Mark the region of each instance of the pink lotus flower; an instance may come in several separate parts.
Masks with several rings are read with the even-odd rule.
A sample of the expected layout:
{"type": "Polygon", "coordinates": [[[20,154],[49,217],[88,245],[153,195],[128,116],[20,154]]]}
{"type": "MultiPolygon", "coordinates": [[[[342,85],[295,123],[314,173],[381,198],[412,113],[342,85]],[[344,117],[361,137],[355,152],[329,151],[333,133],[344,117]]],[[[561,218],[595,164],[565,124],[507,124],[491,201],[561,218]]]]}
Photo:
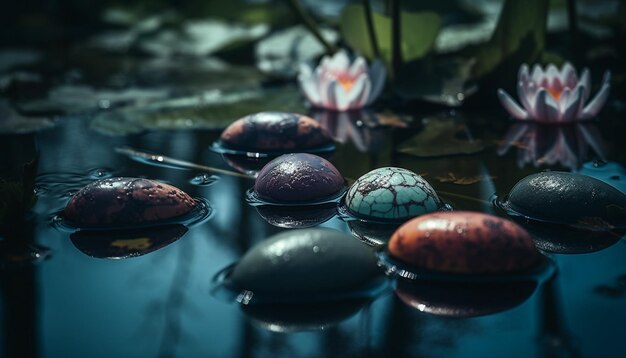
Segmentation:
{"type": "Polygon", "coordinates": [[[591,89],[591,81],[588,69],[584,69],[579,78],[574,67],[570,63],[566,63],[560,71],[552,64],[548,66],[545,71],[538,65],[534,66],[531,75],[528,65],[524,64],[520,67],[517,86],[518,96],[523,108],[518,105],[508,93],[501,89],[498,90],[498,97],[505,108],[513,117],[522,120],[533,120],[546,123],[558,123],[592,119],[596,116],[607,100],[610,88],[610,72],[605,72],[601,89],[593,99],[585,106],[585,104],[589,98],[591,89]]]}
{"type": "Polygon", "coordinates": [[[347,53],[342,50],[330,57],[325,56],[318,67],[314,69],[306,64],[301,64],[298,78],[302,91],[313,106],[338,111],[343,111],[363,108],[373,102],[381,93],[385,83],[386,73],[384,66],[381,61],[374,61],[369,69],[364,58],[359,56],[351,63],[347,53]]]}

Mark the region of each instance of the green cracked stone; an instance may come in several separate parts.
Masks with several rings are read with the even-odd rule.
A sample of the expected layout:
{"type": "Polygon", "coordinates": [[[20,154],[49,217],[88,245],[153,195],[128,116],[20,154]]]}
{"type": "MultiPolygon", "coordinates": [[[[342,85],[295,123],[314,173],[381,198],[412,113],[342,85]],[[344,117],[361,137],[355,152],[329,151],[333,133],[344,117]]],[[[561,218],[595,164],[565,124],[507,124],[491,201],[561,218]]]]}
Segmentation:
{"type": "Polygon", "coordinates": [[[402,168],[392,167],[384,167],[370,171],[359,178],[349,189],[345,200],[348,210],[356,216],[366,218],[399,220],[409,218],[439,210],[442,204],[436,193],[429,183],[420,176],[413,172],[402,168]]]}

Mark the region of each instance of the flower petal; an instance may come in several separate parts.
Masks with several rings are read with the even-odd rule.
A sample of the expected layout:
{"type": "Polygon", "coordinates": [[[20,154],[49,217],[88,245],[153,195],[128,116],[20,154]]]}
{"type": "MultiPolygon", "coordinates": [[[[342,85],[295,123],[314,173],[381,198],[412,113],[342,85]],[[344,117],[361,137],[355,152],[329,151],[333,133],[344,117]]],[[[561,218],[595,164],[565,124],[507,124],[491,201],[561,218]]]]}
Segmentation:
{"type": "Polygon", "coordinates": [[[512,99],[510,95],[500,88],[497,93],[500,101],[506,110],[515,118],[522,120],[528,118],[528,113],[523,109],[512,99]]]}
{"type": "Polygon", "coordinates": [[[584,86],[578,86],[572,91],[567,100],[567,102],[561,102],[561,113],[562,111],[561,120],[563,122],[568,122],[577,120],[581,108],[580,104],[582,101],[582,97],[584,89],[584,86]]]}
{"type": "Polygon", "coordinates": [[[540,65],[536,64],[533,67],[531,78],[533,83],[534,82],[538,86],[543,79],[544,79],[545,75],[543,70],[540,65]]]}
{"type": "Polygon", "coordinates": [[[319,90],[318,81],[316,77],[313,73],[311,68],[306,64],[301,64],[298,79],[301,88],[304,94],[311,103],[315,106],[320,106],[321,100],[319,90]]]}
{"type": "Polygon", "coordinates": [[[381,61],[377,60],[371,64],[369,71],[369,75],[371,84],[371,90],[367,99],[367,105],[372,103],[379,97],[383,90],[386,82],[386,70],[383,63],[381,61]]]}
{"type": "Polygon", "coordinates": [[[538,92],[535,101],[534,109],[535,111],[535,120],[542,122],[558,122],[559,118],[559,114],[558,105],[552,97],[545,88],[541,88],[538,92]]]}
{"type": "Polygon", "coordinates": [[[563,65],[559,76],[562,84],[567,87],[574,88],[578,83],[578,79],[577,75],[576,70],[571,63],[567,62],[563,65]]]}
{"type": "Polygon", "coordinates": [[[583,86],[584,86],[582,101],[585,102],[587,101],[590,95],[591,87],[591,82],[589,70],[586,68],[582,71],[580,79],[578,83],[583,86]]]}
{"type": "Polygon", "coordinates": [[[327,100],[325,104],[324,103],[325,108],[333,110],[340,110],[337,104],[338,100],[337,99],[337,95],[339,91],[343,91],[339,82],[335,80],[331,80],[328,85],[326,93],[327,93],[327,100]]]}
{"type": "Polygon", "coordinates": [[[372,86],[370,78],[366,76],[362,76],[362,87],[358,96],[355,96],[350,103],[349,106],[350,109],[359,109],[364,107],[369,104],[369,100],[372,86]]]}
{"type": "Polygon", "coordinates": [[[348,55],[346,51],[342,49],[334,54],[330,60],[328,64],[328,70],[335,72],[346,72],[349,70],[350,62],[348,55]]]}
{"type": "Polygon", "coordinates": [[[607,101],[610,89],[610,79],[611,75],[608,70],[604,75],[602,87],[591,102],[584,108],[581,114],[580,119],[589,119],[597,115],[606,102],[607,101]]]}
{"type": "Polygon", "coordinates": [[[549,83],[552,83],[554,80],[559,78],[560,73],[556,66],[553,64],[549,64],[546,70],[546,75],[548,79],[549,83]]]}
{"type": "Polygon", "coordinates": [[[358,56],[354,61],[350,67],[349,72],[350,77],[356,78],[358,76],[362,73],[366,73],[368,69],[367,63],[366,62],[364,58],[360,56],[358,56]]]}

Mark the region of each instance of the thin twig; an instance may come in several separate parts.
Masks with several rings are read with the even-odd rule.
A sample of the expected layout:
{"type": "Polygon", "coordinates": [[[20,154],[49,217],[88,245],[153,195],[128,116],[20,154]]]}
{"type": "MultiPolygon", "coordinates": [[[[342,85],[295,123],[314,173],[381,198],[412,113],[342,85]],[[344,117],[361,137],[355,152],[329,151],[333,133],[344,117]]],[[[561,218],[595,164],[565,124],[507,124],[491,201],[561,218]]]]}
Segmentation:
{"type": "Polygon", "coordinates": [[[201,170],[232,176],[251,179],[254,177],[236,172],[202,165],[157,154],[140,151],[129,147],[119,147],[114,149],[118,153],[126,155],[130,157],[134,157],[143,159],[149,162],[153,162],[156,164],[160,164],[171,165],[182,168],[189,169],[201,170]]]}
{"type": "Polygon", "coordinates": [[[320,43],[324,47],[328,55],[330,55],[337,51],[336,50],[335,46],[329,43],[322,35],[319,30],[317,25],[314,20],[310,17],[304,8],[301,4],[299,0],[289,0],[289,3],[295,13],[300,19],[304,25],[320,43]]]}

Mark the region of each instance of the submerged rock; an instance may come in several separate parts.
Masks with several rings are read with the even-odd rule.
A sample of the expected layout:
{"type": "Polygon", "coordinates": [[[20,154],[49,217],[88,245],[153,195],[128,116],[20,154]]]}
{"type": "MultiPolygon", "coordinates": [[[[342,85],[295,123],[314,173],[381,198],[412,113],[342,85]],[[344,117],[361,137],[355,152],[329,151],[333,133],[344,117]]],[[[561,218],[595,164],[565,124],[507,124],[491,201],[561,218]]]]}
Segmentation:
{"type": "Polygon", "coordinates": [[[115,177],[96,181],[83,188],[74,195],[64,210],[64,214],[67,219],[71,220],[74,225],[81,227],[93,227],[141,224],[151,224],[185,215],[198,206],[192,197],[176,187],[153,180],[140,178],[115,177]]]}

